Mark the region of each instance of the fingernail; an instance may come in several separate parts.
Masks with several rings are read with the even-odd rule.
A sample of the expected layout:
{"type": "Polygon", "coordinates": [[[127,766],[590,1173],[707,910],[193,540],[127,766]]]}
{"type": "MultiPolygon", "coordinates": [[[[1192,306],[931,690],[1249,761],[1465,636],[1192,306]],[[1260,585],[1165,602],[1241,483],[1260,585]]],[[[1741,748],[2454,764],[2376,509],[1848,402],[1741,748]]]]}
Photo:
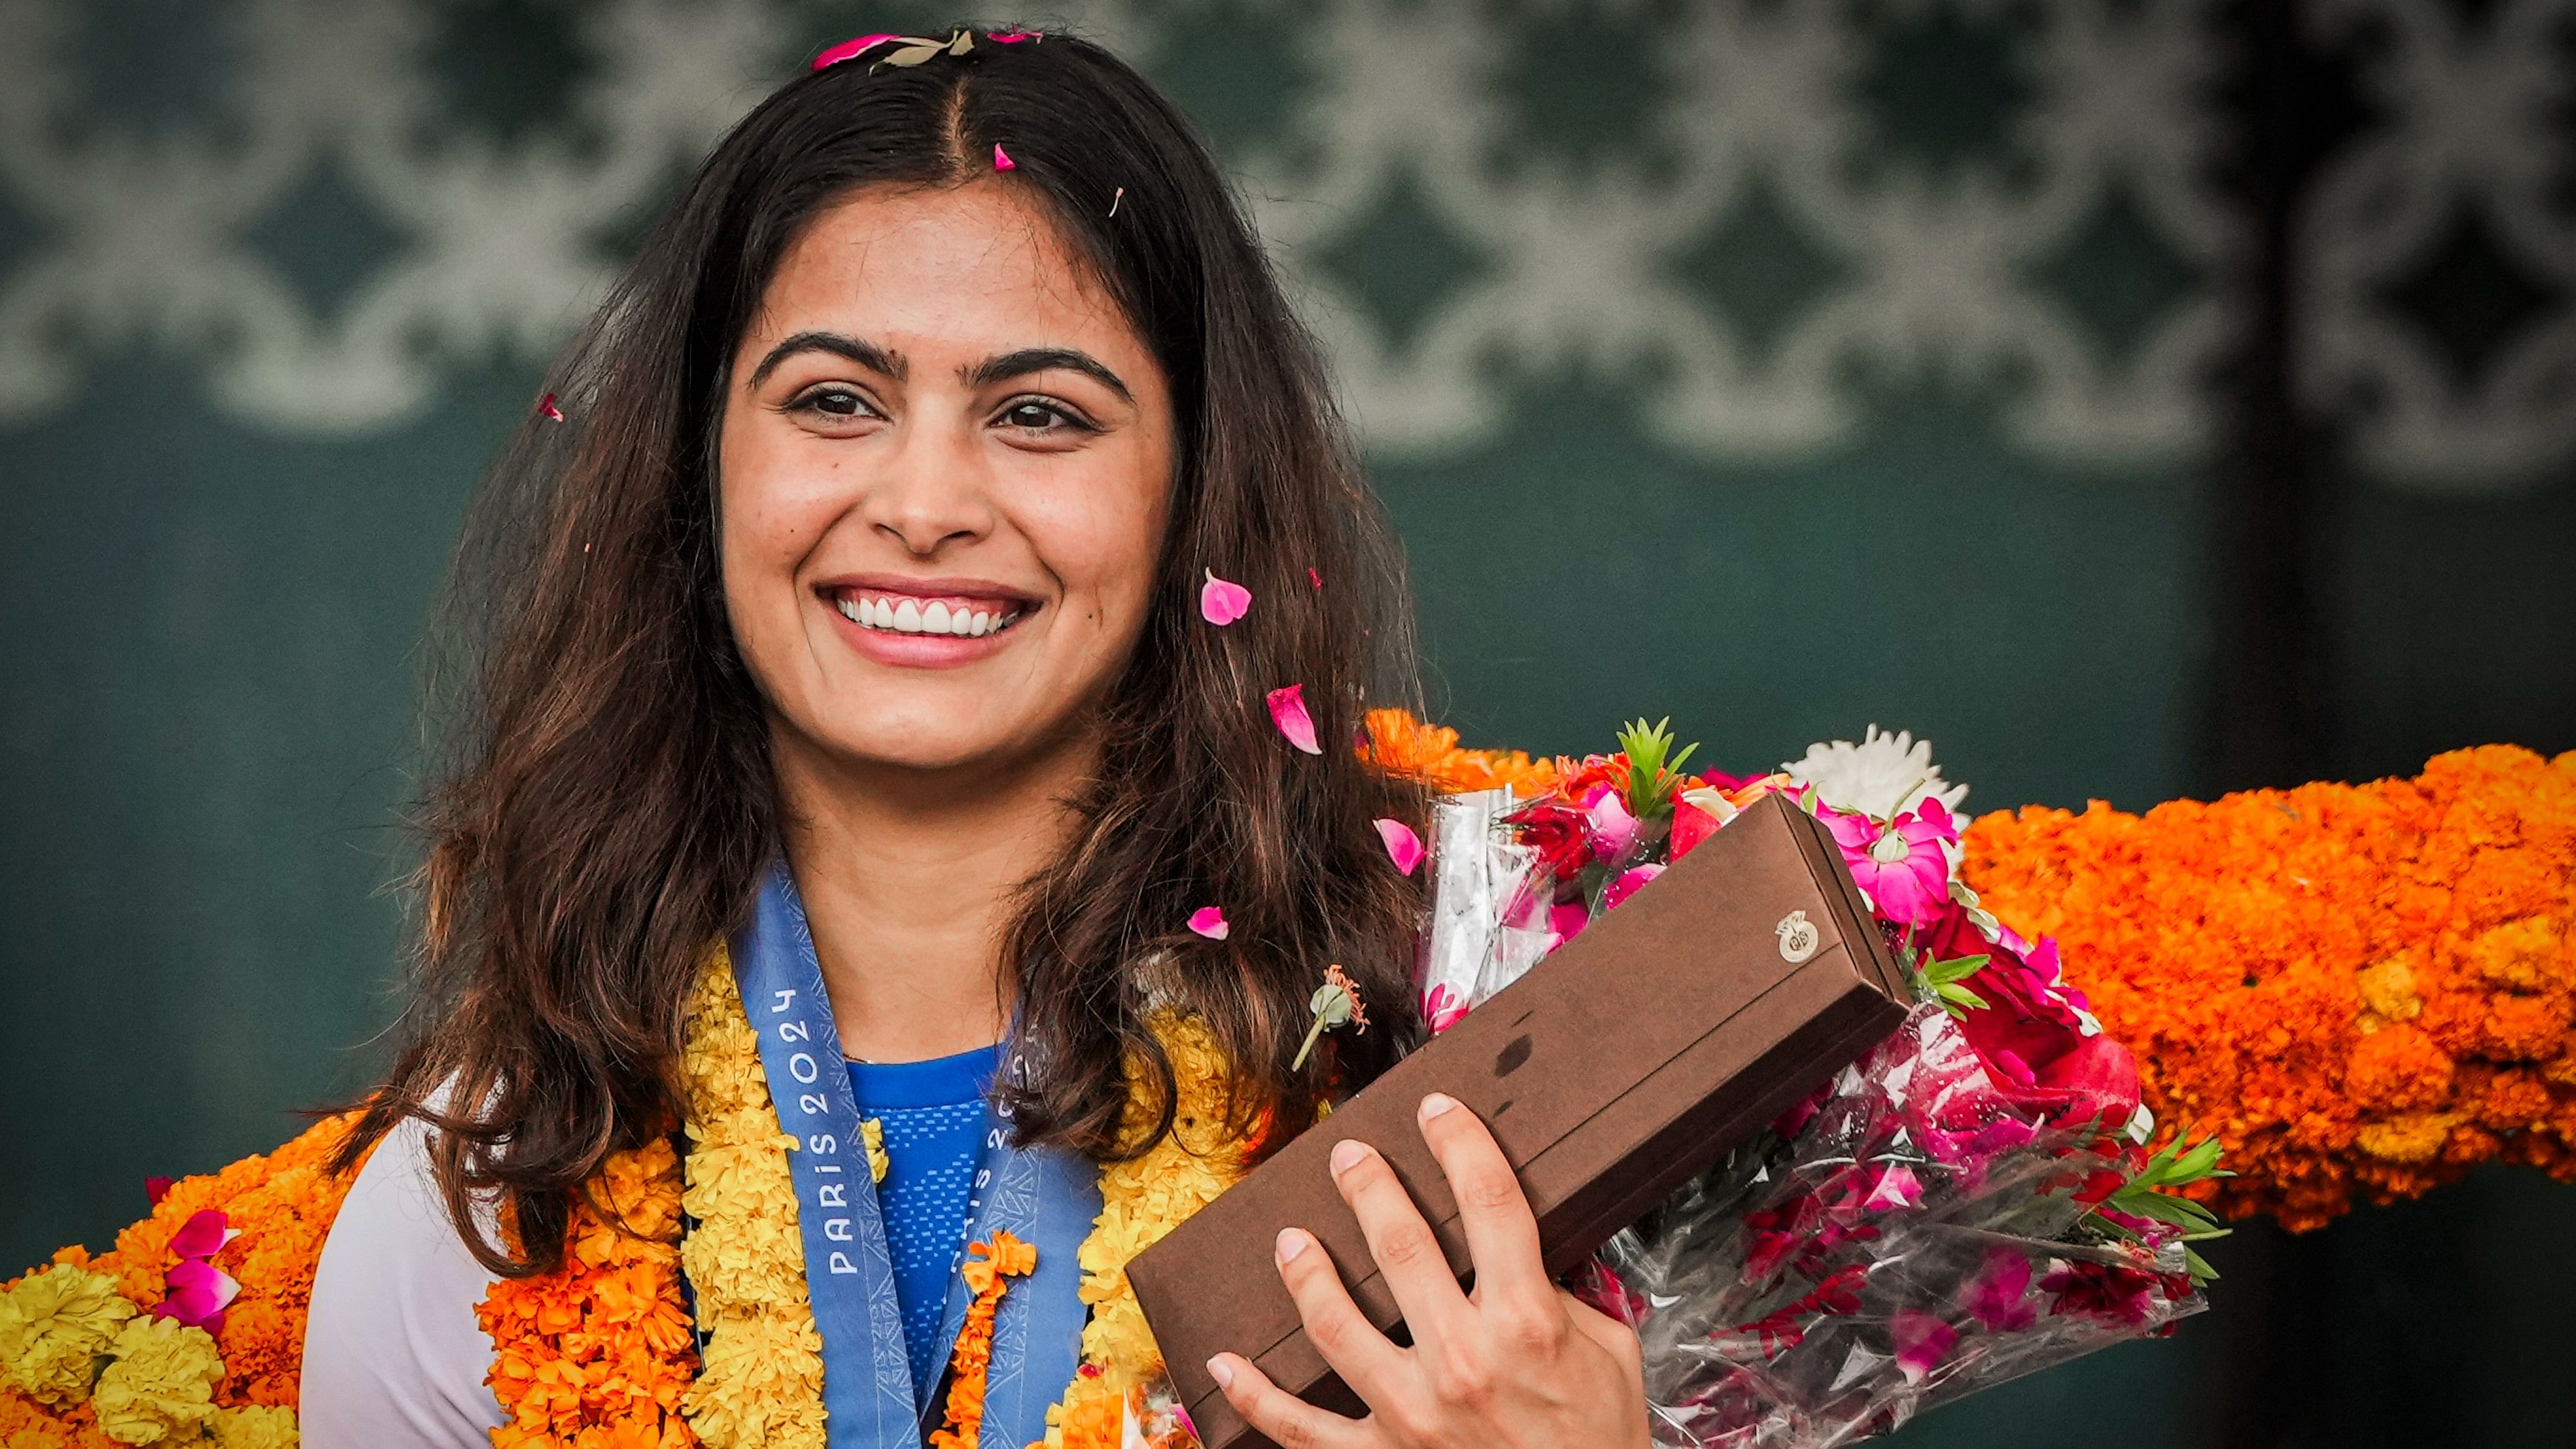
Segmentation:
{"type": "Polygon", "coordinates": [[[1284,1264],[1291,1261],[1305,1250],[1308,1240],[1307,1235],[1295,1227],[1281,1230],[1276,1239],[1275,1248],[1278,1262],[1284,1264]]]}
{"type": "Polygon", "coordinates": [[[1209,1358],[1206,1363],[1207,1371],[1221,1390],[1230,1388],[1234,1375],[1234,1371],[1223,1355],[1209,1358]]]}
{"type": "Polygon", "coordinates": [[[1428,1121],[1447,1112],[1458,1105],[1456,1101],[1448,1095],[1436,1092],[1427,1095],[1422,1099],[1419,1109],[1420,1120],[1428,1121]]]}
{"type": "Polygon", "coordinates": [[[1336,1177],[1361,1162],[1368,1155],[1368,1148],[1357,1140],[1345,1139],[1335,1145],[1329,1159],[1329,1169],[1336,1177]]]}

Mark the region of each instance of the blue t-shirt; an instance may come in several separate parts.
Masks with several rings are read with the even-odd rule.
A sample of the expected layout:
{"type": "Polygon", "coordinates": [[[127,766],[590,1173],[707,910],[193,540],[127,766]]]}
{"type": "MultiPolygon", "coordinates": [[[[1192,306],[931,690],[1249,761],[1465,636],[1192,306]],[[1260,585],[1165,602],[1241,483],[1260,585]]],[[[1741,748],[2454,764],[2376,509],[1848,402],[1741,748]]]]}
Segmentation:
{"type": "Polygon", "coordinates": [[[1001,1047],[997,1045],[926,1061],[885,1064],[850,1062],[849,1069],[860,1116],[880,1120],[889,1167],[877,1188],[915,1384],[922,1393],[943,1373],[951,1345],[937,1341],[947,1289],[963,1240],[973,1175],[980,1157],[988,1089],[998,1069],[1001,1047]]]}

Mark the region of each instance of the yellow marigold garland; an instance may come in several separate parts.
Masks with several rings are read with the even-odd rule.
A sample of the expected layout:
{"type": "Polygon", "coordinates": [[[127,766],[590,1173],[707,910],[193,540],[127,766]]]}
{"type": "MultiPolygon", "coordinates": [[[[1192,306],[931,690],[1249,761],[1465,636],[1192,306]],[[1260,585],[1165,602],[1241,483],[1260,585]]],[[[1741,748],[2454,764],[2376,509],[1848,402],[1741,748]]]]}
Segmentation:
{"type": "Polygon", "coordinates": [[[700,1373],[685,1397],[686,1412],[699,1437],[715,1449],[820,1449],[825,1444],[822,1347],[807,1287],[799,1219],[788,1155],[798,1142],[779,1125],[727,951],[713,950],[692,1002],[681,1076],[688,1103],[685,1210],[695,1223],[680,1251],[706,1341],[700,1373]]]}
{"type": "Polygon", "coordinates": [[[1966,875],[1991,910],[2026,934],[2059,937],[2071,979],[2088,991],[2105,1028],[2134,1048],[2155,1111],[2217,1131],[2237,1177],[2211,1185],[2215,1199],[2233,1214],[2268,1213],[2295,1230],[2321,1225],[2360,1195],[2382,1201],[2421,1193],[2490,1158],[2528,1163],[2576,1181],[2576,752],[2552,760],[2497,745],[2438,756],[2418,778],[2242,792],[2211,802],[2174,801],[2133,816],[2095,802],[2082,814],[2036,808],[1985,815],[1966,834],[1966,875]]]}
{"type": "MultiPolygon", "coordinates": [[[[1080,1248],[1081,1298],[1092,1310],[1082,1338],[1082,1365],[1063,1400],[1048,1411],[1047,1449],[1119,1449],[1123,1414],[1163,1370],[1163,1362],[1124,1271],[1128,1262],[1240,1179],[1259,1144],[1227,1140],[1222,1134],[1228,1103],[1228,1066],[1209,1027],[1195,1016],[1161,1010],[1149,1022],[1172,1065],[1178,1094],[1172,1131],[1140,1157],[1104,1166],[1100,1179],[1103,1207],[1080,1248]]],[[[1127,1066],[1130,1094],[1123,1129],[1132,1141],[1150,1130],[1159,1115],[1158,1083],[1143,1060],[1132,1057],[1127,1066]]]]}

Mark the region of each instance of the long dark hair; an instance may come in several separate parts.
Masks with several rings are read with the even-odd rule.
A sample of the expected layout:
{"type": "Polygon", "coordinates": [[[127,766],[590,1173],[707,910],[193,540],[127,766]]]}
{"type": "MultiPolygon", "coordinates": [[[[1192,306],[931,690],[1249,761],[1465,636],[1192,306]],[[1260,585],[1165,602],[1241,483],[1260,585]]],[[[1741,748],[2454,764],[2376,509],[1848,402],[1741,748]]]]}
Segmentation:
{"type": "Polygon", "coordinates": [[[1371,819],[1420,815],[1419,793],[1362,767],[1349,746],[1371,702],[1410,703],[1415,682],[1403,565],[1332,403],[1318,347],[1294,317],[1239,204],[1189,122],[1145,79],[1099,47],[1060,33],[1005,46],[976,33],[970,50],[909,68],[848,62],[791,81],[739,123],[706,160],[548,380],[565,420],[534,413],[508,445],[469,520],[450,592],[448,731],[451,756],[425,806],[413,1033],[344,1153],[344,1165],[407,1116],[433,1125],[432,1162],[451,1215],[478,1258],[499,1273],[539,1272],[559,1262],[568,1207],[607,1154],[673,1131],[683,1009],[709,943],[737,925],[779,840],[763,705],[731,636],[718,583],[714,451],[731,355],[780,257],[817,213],[863,186],[1005,184],[1044,209],[1141,333],[1169,377],[1178,427],[1176,489],[1150,620],[1105,709],[1101,777],[1073,787],[1080,827],[1063,858],[1024,889],[1006,947],[1024,1039],[1044,1068],[1014,1102],[1023,1136],[1108,1159],[1147,1145],[1120,1133],[1130,1053],[1158,1066],[1167,1126],[1172,1072],[1146,1025],[1148,986],[1203,1015],[1233,1060],[1239,1122],[1267,1114],[1274,1138],[1306,1126],[1325,1071],[1354,1086],[1382,1071],[1416,1031],[1406,981],[1418,892],[1389,866],[1371,819]],[[1287,1062],[1328,962],[1357,978],[1376,1024],[1292,1075],[1287,1062]],[[1250,585],[1257,605],[1224,630],[1200,622],[1192,602],[1203,567],[1250,585]],[[1294,751],[1270,722],[1265,693],[1299,683],[1325,747],[1320,759],[1294,751]],[[1194,908],[1220,902],[1233,928],[1221,945],[1185,931],[1194,908]],[[497,1199],[516,1246],[485,1241],[473,1208],[497,1199]]]}

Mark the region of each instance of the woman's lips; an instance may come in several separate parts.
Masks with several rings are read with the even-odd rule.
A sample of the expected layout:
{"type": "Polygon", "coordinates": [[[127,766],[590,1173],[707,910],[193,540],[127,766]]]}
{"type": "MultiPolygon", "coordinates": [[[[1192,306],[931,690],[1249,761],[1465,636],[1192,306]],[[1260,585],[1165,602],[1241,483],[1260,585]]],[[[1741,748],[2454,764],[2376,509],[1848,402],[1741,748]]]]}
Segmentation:
{"type": "Polygon", "coordinates": [[[1039,606],[1033,599],[987,586],[940,581],[898,586],[873,583],[829,584],[819,591],[860,653],[880,662],[909,667],[938,667],[972,662],[1005,648],[1010,634],[1039,606]]]}

